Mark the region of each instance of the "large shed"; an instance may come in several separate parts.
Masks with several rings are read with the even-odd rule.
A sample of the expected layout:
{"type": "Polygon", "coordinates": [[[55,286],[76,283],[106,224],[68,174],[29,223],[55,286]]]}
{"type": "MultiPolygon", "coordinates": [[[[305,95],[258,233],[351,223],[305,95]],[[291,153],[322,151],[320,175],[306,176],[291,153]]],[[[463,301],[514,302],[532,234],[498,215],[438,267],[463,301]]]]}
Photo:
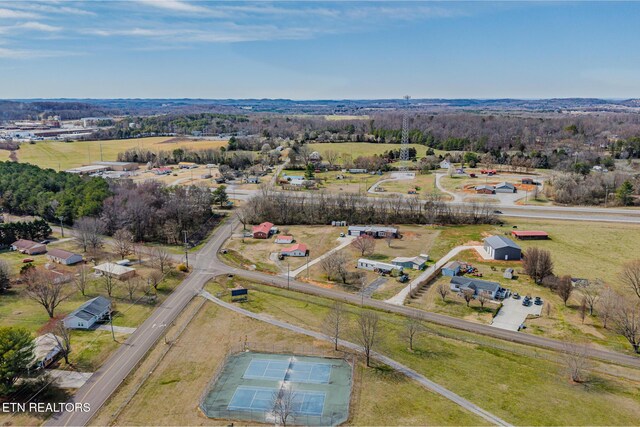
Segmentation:
{"type": "Polygon", "coordinates": [[[517,231],[515,230],[511,232],[513,236],[521,240],[540,240],[549,239],[549,236],[547,232],[535,230],[527,231],[517,231]]]}
{"type": "Polygon", "coordinates": [[[484,250],[495,260],[520,260],[522,255],[522,250],[517,244],[510,239],[504,236],[494,235],[484,239],[484,250]]]}

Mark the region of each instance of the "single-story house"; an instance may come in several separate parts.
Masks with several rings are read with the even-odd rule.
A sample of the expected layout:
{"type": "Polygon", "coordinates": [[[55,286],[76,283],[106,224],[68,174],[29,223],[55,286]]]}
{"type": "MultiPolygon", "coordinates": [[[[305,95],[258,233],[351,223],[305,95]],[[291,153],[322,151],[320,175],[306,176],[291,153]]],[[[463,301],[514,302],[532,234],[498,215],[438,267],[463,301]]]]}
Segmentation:
{"type": "Polygon", "coordinates": [[[90,329],[96,322],[108,319],[111,312],[111,301],[103,296],[99,296],[86,302],[63,319],[64,326],[71,329],[90,329]]]}
{"type": "Polygon", "coordinates": [[[252,227],[252,232],[253,238],[260,239],[267,239],[273,234],[273,230],[274,224],[269,222],[264,222],[260,224],[252,227]]]}
{"type": "Polygon", "coordinates": [[[82,255],[70,252],[65,250],[55,248],[48,250],[47,255],[48,259],[53,262],[65,265],[72,265],[83,261],[82,255]]]}
{"type": "Polygon", "coordinates": [[[254,184],[259,184],[260,182],[260,178],[256,176],[249,176],[246,180],[247,183],[254,184]]]}
{"type": "Polygon", "coordinates": [[[365,259],[362,258],[358,260],[357,268],[376,272],[391,273],[394,269],[401,273],[404,267],[396,265],[377,261],[365,259]]]}
{"type": "Polygon", "coordinates": [[[45,244],[41,244],[33,241],[24,239],[20,239],[15,242],[11,245],[12,250],[20,252],[26,254],[33,255],[42,254],[47,252],[47,248],[45,244]]]}
{"type": "Polygon", "coordinates": [[[395,239],[399,237],[399,233],[397,228],[393,227],[367,226],[348,226],[348,235],[353,236],[369,235],[375,238],[383,238],[388,235],[392,235],[395,239]]]}
{"type": "Polygon", "coordinates": [[[516,193],[517,191],[516,187],[513,184],[505,182],[500,182],[502,183],[497,184],[495,188],[495,192],[498,193],[516,193]]]}
{"type": "Polygon", "coordinates": [[[302,176],[296,175],[291,175],[283,174],[283,178],[288,181],[304,181],[306,177],[302,176]]]}
{"type": "Polygon", "coordinates": [[[168,167],[160,167],[152,169],[152,173],[153,173],[156,175],[166,175],[171,174],[172,170],[172,168],[168,167]]]}
{"type": "Polygon", "coordinates": [[[92,268],[100,275],[107,276],[121,280],[125,280],[135,276],[135,269],[114,263],[108,262],[101,264],[92,268]]]}
{"type": "Polygon", "coordinates": [[[446,160],[442,160],[439,164],[439,167],[442,169],[449,169],[451,165],[449,161],[445,159],[446,160]]]}
{"type": "Polygon", "coordinates": [[[475,187],[475,189],[476,193],[481,194],[493,194],[495,193],[495,189],[493,186],[489,185],[479,185],[475,187]]]}
{"type": "Polygon", "coordinates": [[[505,269],[503,276],[506,279],[513,279],[514,275],[514,269],[512,268],[509,268],[505,269]]]}
{"type": "Polygon", "coordinates": [[[513,236],[521,240],[540,240],[549,239],[549,236],[547,232],[534,230],[528,231],[514,231],[510,232],[513,236]]]}
{"type": "Polygon", "coordinates": [[[193,169],[198,167],[199,166],[195,163],[191,162],[180,162],[179,161],[178,166],[180,169],[193,169]]]}
{"type": "Polygon", "coordinates": [[[531,185],[535,185],[533,178],[522,178],[521,183],[524,184],[531,185]]]}
{"type": "Polygon", "coordinates": [[[306,244],[299,243],[290,247],[282,249],[280,253],[283,256],[301,257],[305,257],[306,256],[308,252],[306,244]]]}
{"type": "Polygon", "coordinates": [[[522,256],[522,250],[517,244],[510,239],[504,236],[494,235],[484,239],[484,250],[495,260],[520,260],[522,256]]]}
{"type": "Polygon", "coordinates": [[[62,351],[60,344],[63,340],[51,333],[46,333],[48,334],[41,335],[35,338],[34,343],[34,358],[29,367],[45,368],[55,361],[58,356],[62,351]]]}
{"type": "Polygon", "coordinates": [[[368,170],[367,169],[357,168],[352,168],[347,170],[349,171],[347,172],[354,174],[360,174],[367,173],[368,170]]]}
{"type": "Polygon", "coordinates": [[[429,259],[428,255],[420,254],[420,256],[412,257],[397,257],[392,260],[392,264],[403,267],[404,268],[408,268],[417,270],[421,270],[425,268],[426,264],[429,259]]]}
{"type": "Polygon", "coordinates": [[[285,235],[278,235],[275,240],[275,243],[278,244],[289,244],[293,243],[294,239],[293,236],[285,235]]]}
{"type": "Polygon", "coordinates": [[[451,261],[444,266],[443,265],[442,271],[442,275],[445,276],[457,276],[460,272],[462,265],[460,262],[456,261],[451,261]]]}
{"type": "Polygon", "coordinates": [[[494,299],[497,293],[501,288],[497,282],[493,282],[477,279],[457,276],[450,279],[450,289],[457,292],[462,292],[468,289],[473,290],[475,297],[482,294],[492,299],[494,299]]]}

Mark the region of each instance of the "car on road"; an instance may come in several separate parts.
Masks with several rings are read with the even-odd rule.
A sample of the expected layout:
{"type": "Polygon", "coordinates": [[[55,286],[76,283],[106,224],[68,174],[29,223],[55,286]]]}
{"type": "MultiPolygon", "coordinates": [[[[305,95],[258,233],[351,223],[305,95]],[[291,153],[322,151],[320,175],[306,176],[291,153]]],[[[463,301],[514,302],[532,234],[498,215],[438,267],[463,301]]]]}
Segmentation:
{"type": "Polygon", "coordinates": [[[503,214],[503,212],[499,210],[494,210],[493,213],[496,214],[503,214]]]}
{"type": "Polygon", "coordinates": [[[234,276],[234,274],[230,273],[226,276],[229,278],[233,278],[234,276]]]}
{"type": "Polygon", "coordinates": [[[517,293],[514,293],[512,294],[512,298],[517,300],[521,298],[520,297],[519,293],[515,292],[517,293]]]}

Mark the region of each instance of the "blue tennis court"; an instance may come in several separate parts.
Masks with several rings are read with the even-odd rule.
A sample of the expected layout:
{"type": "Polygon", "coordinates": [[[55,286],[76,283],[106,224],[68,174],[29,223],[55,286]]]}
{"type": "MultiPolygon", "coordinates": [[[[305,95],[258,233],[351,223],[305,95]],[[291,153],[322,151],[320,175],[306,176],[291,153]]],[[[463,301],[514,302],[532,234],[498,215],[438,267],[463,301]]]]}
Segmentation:
{"type": "Polygon", "coordinates": [[[329,383],[331,372],[331,364],[302,362],[297,361],[293,358],[288,360],[266,359],[252,359],[243,376],[244,379],[258,379],[280,381],[285,381],[301,383],[324,384],[329,383]]]}
{"type": "MultiPolygon", "coordinates": [[[[228,410],[249,410],[270,411],[273,407],[273,398],[278,389],[274,388],[238,386],[228,405],[228,410]]],[[[303,415],[318,416],[322,415],[324,408],[324,403],[326,394],[324,392],[304,391],[298,391],[294,391],[292,408],[294,413],[303,415]]]]}

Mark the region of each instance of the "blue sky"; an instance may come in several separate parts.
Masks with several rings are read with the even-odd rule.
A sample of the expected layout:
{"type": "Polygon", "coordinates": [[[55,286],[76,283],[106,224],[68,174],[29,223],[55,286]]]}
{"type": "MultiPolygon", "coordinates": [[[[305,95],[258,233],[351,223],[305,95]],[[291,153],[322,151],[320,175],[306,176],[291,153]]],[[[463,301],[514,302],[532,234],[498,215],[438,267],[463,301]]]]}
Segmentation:
{"type": "Polygon", "coordinates": [[[0,98],[68,97],[87,98],[290,98],[294,99],[397,98],[409,93],[415,98],[506,98],[591,97],[620,98],[640,97],[640,3],[506,2],[223,2],[169,0],[107,1],[0,1],[0,98]]]}

